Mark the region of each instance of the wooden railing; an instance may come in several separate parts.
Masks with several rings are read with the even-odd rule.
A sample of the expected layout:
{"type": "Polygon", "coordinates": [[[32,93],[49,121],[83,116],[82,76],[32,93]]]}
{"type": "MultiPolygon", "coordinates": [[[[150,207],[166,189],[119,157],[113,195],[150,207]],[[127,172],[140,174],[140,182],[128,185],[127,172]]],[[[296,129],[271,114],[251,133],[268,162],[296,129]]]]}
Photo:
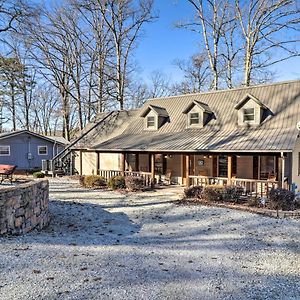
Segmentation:
{"type": "Polygon", "coordinates": [[[260,196],[260,197],[264,196],[268,197],[270,190],[279,187],[279,182],[277,181],[265,180],[245,179],[243,179],[235,178],[231,180],[232,185],[234,185],[242,188],[245,195],[251,195],[256,197],[260,196]]]}
{"type": "Polygon", "coordinates": [[[189,178],[189,184],[193,186],[199,185],[204,187],[208,185],[232,185],[240,187],[242,190],[244,195],[260,196],[260,197],[264,196],[268,197],[269,193],[271,189],[279,187],[279,181],[249,179],[233,178],[231,179],[230,184],[228,178],[220,177],[195,176],[190,175],[189,178]]]}
{"type": "Polygon", "coordinates": [[[153,181],[150,172],[129,171],[110,170],[99,170],[99,175],[102,176],[108,180],[113,177],[122,175],[127,176],[141,177],[144,181],[144,185],[149,187],[153,185],[153,181]]]}
{"type": "Polygon", "coordinates": [[[189,178],[189,184],[193,186],[199,185],[198,186],[217,185],[227,185],[228,178],[226,177],[216,177],[200,176],[196,176],[190,175],[189,178]]]}

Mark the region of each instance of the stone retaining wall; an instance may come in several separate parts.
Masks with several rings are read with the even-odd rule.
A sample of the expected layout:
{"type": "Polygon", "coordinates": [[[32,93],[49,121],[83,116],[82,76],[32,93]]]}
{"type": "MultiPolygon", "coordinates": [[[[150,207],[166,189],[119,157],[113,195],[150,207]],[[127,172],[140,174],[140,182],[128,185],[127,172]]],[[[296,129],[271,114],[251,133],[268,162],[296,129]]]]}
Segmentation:
{"type": "Polygon", "coordinates": [[[28,232],[35,228],[40,229],[48,225],[50,217],[49,216],[48,204],[49,200],[49,185],[48,180],[38,180],[13,186],[3,187],[0,188],[0,235],[12,234],[17,235],[28,232]]]}

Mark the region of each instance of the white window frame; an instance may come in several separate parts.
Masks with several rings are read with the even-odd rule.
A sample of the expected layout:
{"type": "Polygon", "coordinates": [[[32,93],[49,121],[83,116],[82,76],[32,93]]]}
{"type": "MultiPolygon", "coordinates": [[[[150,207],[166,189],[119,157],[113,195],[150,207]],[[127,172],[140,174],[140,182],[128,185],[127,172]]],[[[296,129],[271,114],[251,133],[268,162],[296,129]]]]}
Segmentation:
{"type": "Polygon", "coordinates": [[[255,109],[254,107],[250,107],[248,108],[244,108],[243,111],[243,122],[249,123],[253,122],[251,123],[255,122],[255,109]],[[252,120],[248,120],[244,117],[247,116],[251,116],[253,115],[253,119],[252,120]],[[246,110],[250,110],[250,109],[252,110],[253,108],[253,114],[251,112],[251,114],[249,113],[246,114],[246,110]]]}
{"type": "Polygon", "coordinates": [[[151,128],[149,129],[154,129],[155,127],[156,119],[155,121],[155,116],[147,116],[146,122],[148,123],[146,125],[148,129],[151,128]],[[150,121],[152,123],[153,122],[153,125],[149,126],[149,122],[149,118],[153,118],[153,121],[150,121]]]}
{"type": "Polygon", "coordinates": [[[38,146],[38,154],[39,156],[43,156],[48,155],[48,146],[44,145],[45,146],[38,146]],[[42,153],[41,155],[40,150],[41,148],[45,148],[46,149],[46,153],[42,153]]]}
{"type": "Polygon", "coordinates": [[[11,154],[11,152],[10,145],[1,145],[0,148],[7,147],[8,151],[8,154],[2,154],[0,150],[0,156],[10,156],[11,154]]]}
{"type": "Polygon", "coordinates": [[[189,115],[189,126],[199,126],[200,124],[200,113],[198,112],[190,112],[189,115]],[[197,123],[193,123],[192,125],[191,120],[196,120],[197,118],[198,122],[197,123]],[[192,118],[192,115],[196,115],[196,113],[198,117],[196,118],[192,118]]]}

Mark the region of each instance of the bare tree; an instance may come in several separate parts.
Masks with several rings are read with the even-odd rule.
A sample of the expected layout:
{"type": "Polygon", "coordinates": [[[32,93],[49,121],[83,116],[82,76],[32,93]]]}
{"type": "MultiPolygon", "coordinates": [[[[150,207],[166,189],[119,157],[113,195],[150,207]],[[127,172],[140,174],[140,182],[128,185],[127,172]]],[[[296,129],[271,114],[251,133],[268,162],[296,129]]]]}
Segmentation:
{"type": "Polygon", "coordinates": [[[153,4],[153,0],[140,0],[136,1],[132,0],[98,0],[98,4],[105,22],[113,38],[113,45],[114,53],[113,60],[111,61],[113,73],[111,78],[115,80],[115,92],[111,95],[115,98],[121,110],[124,109],[125,101],[125,91],[130,71],[130,59],[138,38],[141,32],[143,24],[147,22],[153,21],[155,17],[152,14],[153,4]]]}
{"type": "Polygon", "coordinates": [[[235,0],[236,11],[240,26],[243,40],[244,52],[244,85],[248,86],[252,82],[257,80],[254,76],[258,72],[262,72],[271,66],[275,64],[296,56],[300,56],[299,42],[300,44],[300,11],[299,2],[295,0],[251,0],[243,1],[235,0]]]}
{"type": "Polygon", "coordinates": [[[187,0],[187,2],[191,4],[195,11],[195,18],[189,22],[176,24],[179,27],[186,28],[198,33],[202,34],[202,41],[204,45],[208,58],[211,72],[213,77],[213,81],[212,88],[216,90],[219,88],[219,81],[221,73],[220,59],[221,45],[225,29],[232,20],[229,11],[229,4],[228,0],[187,0]]]}
{"type": "Polygon", "coordinates": [[[179,59],[174,62],[177,67],[183,72],[184,80],[181,82],[174,85],[172,89],[174,93],[184,93],[182,94],[198,92],[209,89],[211,86],[212,78],[209,64],[206,57],[205,53],[200,53],[191,56],[188,60],[179,60],[179,59]]]}

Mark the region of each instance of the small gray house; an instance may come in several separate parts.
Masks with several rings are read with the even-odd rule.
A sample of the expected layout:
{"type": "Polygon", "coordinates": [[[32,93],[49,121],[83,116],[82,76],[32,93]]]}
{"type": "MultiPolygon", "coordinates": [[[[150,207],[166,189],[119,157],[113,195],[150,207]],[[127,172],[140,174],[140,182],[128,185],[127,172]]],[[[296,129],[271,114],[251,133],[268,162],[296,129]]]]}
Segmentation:
{"type": "Polygon", "coordinates": [[[17,165],[17,170],[36,170],[41,169],[42,165],[42,160],[47,159],[52,159],[56,154],[60,152],[65,148],[68,143],[64,138],[60,137],[45,136],[26,130],[19,131],[0,133],[0,164],[17,165]]]}

